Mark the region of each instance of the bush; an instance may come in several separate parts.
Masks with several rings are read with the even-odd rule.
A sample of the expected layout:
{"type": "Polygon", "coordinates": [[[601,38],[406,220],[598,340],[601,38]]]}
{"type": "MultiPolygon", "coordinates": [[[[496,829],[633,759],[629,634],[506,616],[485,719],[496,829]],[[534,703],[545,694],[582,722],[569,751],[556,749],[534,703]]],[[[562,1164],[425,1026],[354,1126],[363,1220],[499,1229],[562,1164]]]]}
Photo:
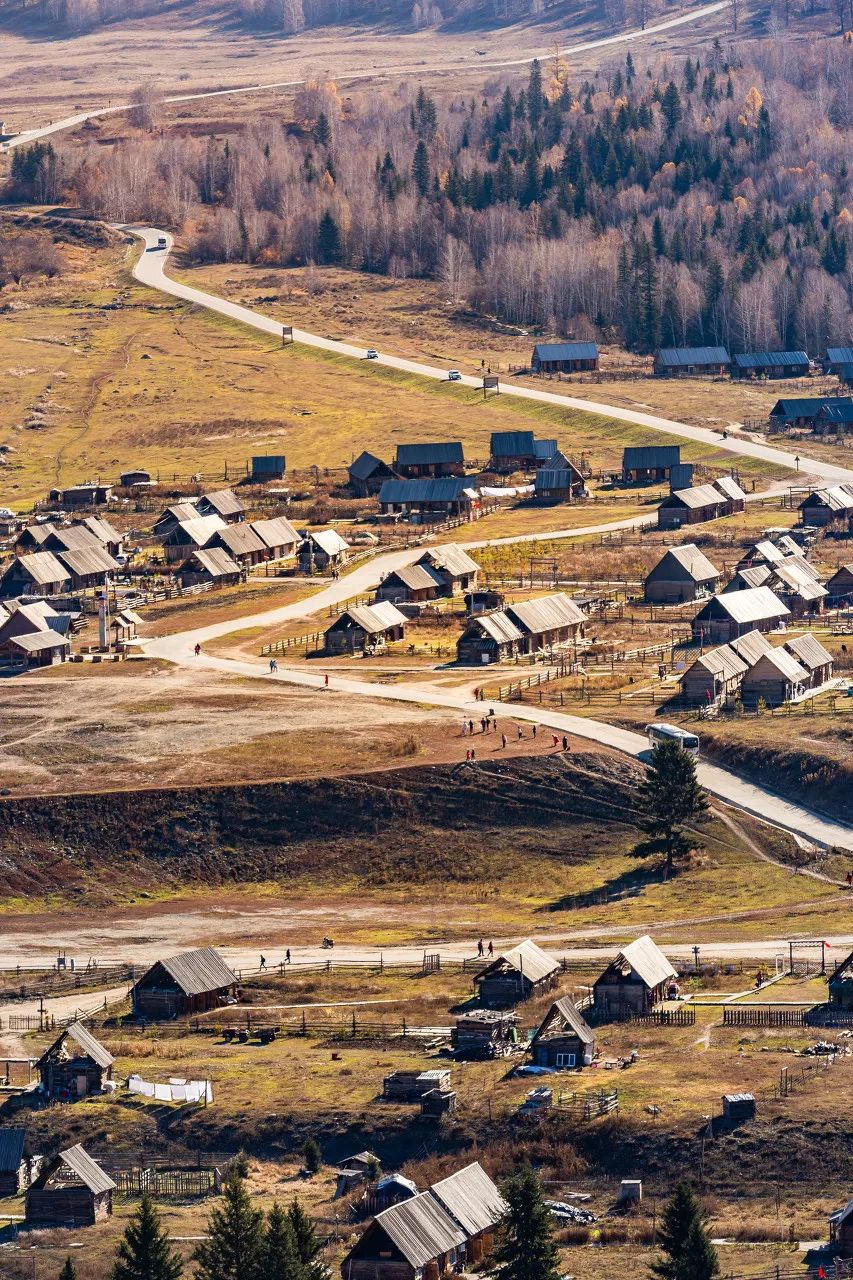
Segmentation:
{"type": "Polygon", "coordinates": [[[310,1175],[318,1173],[322,1165],[322,1155],[320,1147],[317,1141],[313,1137],[309,1137],[304,1143],[302,1149],[302,1157],[305,1168],[310,1175]]]}

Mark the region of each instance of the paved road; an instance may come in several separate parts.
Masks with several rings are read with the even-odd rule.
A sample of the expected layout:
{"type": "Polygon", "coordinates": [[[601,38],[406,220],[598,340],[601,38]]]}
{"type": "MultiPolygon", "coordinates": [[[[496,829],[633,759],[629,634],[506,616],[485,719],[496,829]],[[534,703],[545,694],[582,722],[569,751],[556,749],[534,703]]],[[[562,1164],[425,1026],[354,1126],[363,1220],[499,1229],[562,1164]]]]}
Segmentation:
{"type": "MultiPolygon", "coordinates": [[[[677,435],[736,455],[752,457],[836,483],[840,481],[853,481],[853,469],[802,456],[798,464],[796,454],[734,436],[724,441],[717,432],[642,412],[576,398],[501,380],[501,394],[569,409],[595,413],[660,432],[677,435]]],[[[173,241],[165,231],[147,227],[124,227],[144,240],[146,248],[132,270],[139,282],[172,296],[205,308],[280,339],[282,323],[259,312],[175,280],[166,274],[165,266],[173,241]],[[158,239],[166,236],[167,250],[157,249],[158,239]]],[[[356,359],[365,360],[365,348],[294,329],[294,342],[356,359]]],[[[380,354],[377,364],[430,379],[446,381],[448,370],[387,354],[380,354]]],[[[464,375],[458,386],[480,389],[483,384],[480,378],[464,375]]]]}
{"type": "MultiPolygon", "coordinates": [[[[516,59],[493,61],[476,56],[467,63],[444,63],[432,65],[394,66],[358,71],[335,77],[342,83],[442,74],[459,74],[466,72],[486,73],[528,65],[536,59],[553,56],[554,50],[548,49],[536,54],[516,59]]],[[[716,1],[646,28],[569,46],[559,51],[565,56],[647,39],[686,24],[693,24],[724,11],[728,6],[728,0],[716,1]]],[[[127,111],[132,104],[122,103],[75,114],[25,131],[0,144],[0,150],[7,150],[28,144],[59,132],[74,128],[90,120],[127,111]]],[[[278,81],[170,96],[165,99],[166,104],[177,104],[211,98],[259,93],[298,87],[307,82],[303,78],[278,81]]]]}

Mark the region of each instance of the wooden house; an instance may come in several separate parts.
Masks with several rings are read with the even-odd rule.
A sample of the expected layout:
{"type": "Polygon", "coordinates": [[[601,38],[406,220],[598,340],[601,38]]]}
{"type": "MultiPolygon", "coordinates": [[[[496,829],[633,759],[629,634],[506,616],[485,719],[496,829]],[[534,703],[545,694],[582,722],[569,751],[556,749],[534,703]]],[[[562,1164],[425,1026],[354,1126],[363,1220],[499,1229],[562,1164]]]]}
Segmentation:
{"type": "Polygon", "coordinates": [[[827,581],[826,585],[828,596],[827,602],[831,607],[840,606],[846,606],[853,601],[853,563],[849,563],[839,567],[835,574],[827,581]]]}
{"type": "Polygon", "coordinates": [[[57,557],[68,569],[71,579],[72,590],[76,591],[104,585],[109,577],[119,571],[120,567],[102,546],[93,539],[92,544],[82,548],[69,550],[58,553],[57,557]]]}
{"type": "Polygon", "coordinates": [[[53,666],[66,661],[70,654],[71,643],[67,636],[60,635],[51,629],[40,632],[20,635],[10,638],[5,646],[8,657],[13,666],[24,668],[53,666]]]}
{"type": "Polygon", "coordinates": [[[721,705],[737,694],[743,677],[749,668],[747,663],[727,644],[707,651],[694,661],[683,674],[680,682],[682,695],[689,704],[695,706],[721,705]]]}
{"type": "Polygon", "coordinates": [[[379,491],[379,511],[386,516],[404,517],[415,522],[425,523],[456,518],[469,518],[480,508],[480,495],[470,479],[464,476],[455,476],[435,479],[386,480],[379,491]]]}
{"type": "Polygon", "coordinates": [[[411,1199],[419,1193],[417,1185],[414,1181],[398,1173],[392,1173],[379,1178],[365,1198],[371,1212],[376,1214],[393,1205],[411,1199]]]}
{"type": "Polygon", "coordinates": [[[163,537],[162,542],[165,561],[173,563],[185,560],[198,550],[207,548],[215,540],[217,535],[228,527],[223,519],[216,514],[205,516],[195,515],[191,518],[178,521],[163,537]]]}
{"type": "Polygon", "coordinates": [[[845,1206],[833,1212],[829,1218],[829,1239],[830,1247],[838,1257],[845,1260],[853,1258],[853,1198],[845,1206]]]}
{"type": "Polygon", "coordinates": [[[473,1009],[459,1015],[451,1032],[451,1044],[458,1057],[469,1059],[489,1059],[502,1056],[518,1042],[517,1014],[506,1010],[473,1009]]]}
{"type": "Polygon", "coordinates": [[[853,1010],[853,951],[836,966],[828,981],[828,1000],[831,1005],[844,1010],[853,1010]]]}
{"type": "Polygon", "coordinates": [[[534,478],[534,500],[543,504],[555,504],[563,502],[570,502],[587,496],[584,478],[570,462],[567,466],[553,467],[548,465],[537,467],[534,478]]]}
{"type": "Polygon", "coordinates": [[[853,406],[853,398],[847,397],[819,397],[783,398],[777,401],[768,415],[771,426],[780,430],[788,428],[803,427],[814,427],[817,419],[823,408],[846,404],[853,406]]]}
{"type": "Polygon", "coordinates": [[[623,483],[635,485],[660,482],[670,478],[673,468],[680,465],[680,446],[676,445],[627,446],[623,451],[622,468],[623,483]]]}
{"type": "Polygon", "coordinates": [[[797,699],[808,690],[810,683],[810,673],[785,648],[777,647],[764,654],[750,668],[741,681],[741,700],[748,706],[754,706],[761,698],[770,708],[797,699]]]}
{"type": "Polygon", "coordinates": [[[71,572],[52,552],[38,551],[14,557],[0,578],[0,598],[13,598],[25,595],[40,595],[55,596],[71,590],[71,572]]]}
{"type": "Polygon", "coordinates": [[[408,619],[388,599],[371,605],[354,606],[343,612],[324,632],[324,648],[328,654],[356,654],[383,648],[389,643],[403,639],[408,619]]]}
{"type": "Polygon", "coordinates": [[[669,549],[646,577],[644,584],[644,597],[647,602],[666,604],[695,600],[715,593],[719,585],[720,573],[696,545],[691,543],[669,549]]]}
{"type": "Polygon", "coordinates": [[[477,1161],[431,1185],[429,1192],[466,1234],[465,1265],[468,1270],[478,1267],[491,1250],[496,1225],[506,1210],[506,1203],[497,1187],[477,1161]]]}
{"type": "Polygon", "coordinates": [[[442,1207],[438,1200],[426,1191],[379,1212],[345,1257],[341,1265],[341,1280],[439,1280],[448,1273],[462,1270],[466,1233],[442,1207]]]}
{"type": "Polygon", "coordinates": [[[228,525],[217,532],[207,545],[208,548],[219,547],[226,551],[234,561],[242,566],[250,567],[268,559],[268,547],[250,523],[242,522],[228,525]]]}
{"type": "Polygon", "coordinates": [[[0,1199],[17,1195],[26,1188],[28,1182],[29,1164],[24,1155],[26,1134],[23,1128],[0,1127],[0,1199]]]}
{"type": "Polygon", "coordinates": [[[706,522],[717,519],[726,514],[727,498],[711,484],[706,484],[672,492],[663,499],[658,508],[657,517],[657,527],[662,530],[678,529],[686,525],[706,522]]]}
{"type": "Polygon", "coordinates": [[[801,557],[788,556],[773,568],[767,585],[788,608],[793,617],[813,616],[823,612],[827,590],[820,581],[817,572],[809,562],[801,557]]]}
{"type": "Polygon", "coordinates": [[[500,474],[511,474],[512,472],[533,470],[537,461],[534,435],[533,431],[520,431],[493,432],[491,436],[489,469],[500,474]]]}
{"type": "Polygon", "coordinates": [[[845,373],[853,364],[853,345],[844,347],[827,347],[823,365],[825,372],[843,377],[845,373]]]}
{"type": "Polygon", "coordinates": [[[598,368],[599,354],[597,344],[593,342],[579,342],[574,341],[557,343],[536,343],[531,359],[531,368],[534,373],[549,374],[560,372],[573,373],[577,372],[594,371],[598,368]]]}
{"type": "Polygon", "coordinates": [[[267,483],[272,480],[281,480],[285,477],[286,465],[286,459],[284,455],[256,455],[251,457],[250,474],[253,483],[267,483]]]}
{"type": "Polygon", "coordinates": [[[299,535],[293,525],[284,516],[252,521],[249,527],[264,545],[265,551],[263,557],[264,561],[277,561],[294,557],[300,540],[299,535]]]}
{"type": "Polygon", "coordinates": [[[465,592],[463,598],[467,615],[475,615],[500,610],[504,604],[505,600],[503,593],[493,588],[476,588],[465,592]]]}
{"type": "Polygon", "coordinates": [[[197,518],[199,514],[193,501],[188,499],[168,506],[162,511],[153,526],[152,531],[157,538],[163,539],[174,530],[177,525],[185,521],[197,518]]]}
{"type": "Polygon", "coordinates": [[[565,593],[560,592],[505,606],[504,615],[523,633],[523,652],[532,653],[581,639],[584,635],[587,617],[565,593]]]}
{"type": "Polygon", "coordinates": [[[590,1065],[594,1057],[594,1034],[570,998],[564,997],[553,1003],[532,1038],[530,1048],[532,1062],[536,1065],[556,1069],[574,1069],[590,1065]]]}
{"type": "Polygon", "coordinates": [[[112,1213],[112,1197],[117,1185],[79,1144],[58,1153],[45,1163],[26,1195],[26,1222],[29,1227],[80,1228],[106,1220],[112,1213]]]}
{"type": "Polygon", "coordinates": [[[48,501],[54,505],[69,508],[96,506],[108,504],[113,498],[112,485],[90,482],[86,482],[63,488],[55,488],[50,490],[48,494],[48,501]]]}
{"type": "Polygon", "coordinates": [[[234,999],[238,979],[213,948],[208,947],[183,953],[157,962],[139,979],[132,989],[131,996],[134,1012],[139,1016],[155,1020],[172,1018],[219,1008],[234,999]]]}
{"type": "Polygon", "coordinates": [[[457,641],[457,661],[464,665],[487,665],[508,660],[522,651],[525,643],[524,632],[501,610],[491,613],[473,615],[457,641]]]}
{"type": "Polygon", "coordinates": [[[803,377],[808,376],[811,365],[806,351],[764,351],[735,354],[731,359],[730,372],[733,379],[765,378],[772,379],[803,377]]]}
{"type": "Polygon", "coordinates": [[[133,488],[139,486],[149,486],[152,482],[152,477],[150,472],[144,469],[138,468],[126,470],[119,474],[119,486],[123,488],[133,488]]]}
{"type": "Polygon", "coordinates": [[[104,1083],[112,1078],[113,1056],[78,1021],[63,1029],[37,1063],[41,1090],[48,1098],[64,1101],[74,1101],[103,1091],[104,1083]]]}
{"type": "Polygon", "coordinates": [[[35,602],[28,604],[20,604],[0,613],[0,658],[4,657],[17,666],[48,666],[65,660],[70,652],[71,642],[68,634],[71,617],[57,612],[43,602],[35,602]]]}
{"type": "Polygon", "coordinates": [[[301,543],[298,550],[299,569],[301,573],[311,574],[337,568],[345,564],[349,556],[350,546],[335,530],[328,529],[308,534],[301,543]]]}
{"type": "Polygon", "coordinates": [[[723,588],[723,593],[753,589],[768,584],[772,576],[772,571],[769,566],[760,564],[749,567],[738,568],[731,579],[723,588]]]}
{"type": "Polygon", "coordinates": [[[428,549],[419,557],[417,564],[426,568],[438,576],[442,584],[439,594],[445,598],[477,587],[479,564],[461,548],[455,544],[448,543],[438,547],[428,549]]]}
{"type": "Polygon", "coordinates": [[[377,495],[384,481],[388,479],[400,478],[392,467],[371,453],[364,451],[348,467],[348,487],[355,496],[365,497],[377,495]]]}
{"type": "Polygon", "coordinates": [[[82,522],[82,527],[94,536],[110,556],[115,557],[123,553],[123,537],[109,521],[99,516],[88,516],[82,522]]]}
{"type": "Polygon", "coordinates": [[[235,493],[230,488],[205,494],[198,498],[195,505],[200,516],[218,516],[225,522],[229,524],[245,521],[245,509],[242,503],[235,493]]]}
{"type": "Polygon", "coordinates": [[[442,578],[428,566],[423,564],[416,564],[402,567],[387,574],[376,588],[376,601],[389,601],[395,604],[404,603],[424,603],[437,598],[440,594],[444,594],[444,583],[442,578]]]}
{"type": "Polygon", "coordinates": [[[413,479],[457,477],[464,475],[464,452],[462,443],[457,441],[398,445],[394,466],[396,474],[405,479],[413,479]]]}
{"type": "Polygon", "coordinates": [[[218,586],[235,585],[241,581],[244,571],[223,548],[198,548],[178,569],[178,576],[184,588],[202,582],[213,582],[218,586]]]}
{"type": "Polygon", "coordinates": [[[677,973],[667,958],[648,935],[644,935],[623,949],[593,984],[593,998],[597,1010],[614,1017],[640,1015],[647,1012],[666,997],[668,989],[677,977],[677,973]]]}
{"type": "Polygon", "coordinates": [[[747,496],[733,476],[721,476],[714,480],[711,487],[719,491],[724,500],[724,516],[744,512],[747,496]]]}
{"type": "Polygon", "coordinates": [[[766,585],[760,587],[716,595],[706,602],[694,618],[691,625],[694,638],[713,644],[726,643],[753,630],[769,632],[791,615],[787,607],[766,585]]]}
{"type": "Polygon", "coordinates": [[[370,1180],[371,1172],[379,1167],[379,1159],[370,1151],[361,1151],[338,1162],[336,1185],[334,1196],[335,1200],[348,1194],[358,1186],[370,1180]]]}
{"type": "Polygon", "coordinates": [[[847,521],[853,511],[853,487],[844,483],[813,491],[800,503],[798,508],[802,522],[807,525],[823,527],[833,523],[847,521]]]}
{"type": "Polygon", "coordinates": [[[666,348],[658,351],[654,359],[654,375],[660,377],[721,376],[727,372],[730,364],[730,356],[725,347],[719,346],[666,348]]]}
{"type": "Polygon", "coordinates": [[[513,1005],[553,988],[557,983],[560,970],[560,962],[542,950],[532,940],[528,939],[517,946],[495,958],[476,974],[473,981],[478,990],[479,998],[483,1005],[500,1007],[513,1005]]]}

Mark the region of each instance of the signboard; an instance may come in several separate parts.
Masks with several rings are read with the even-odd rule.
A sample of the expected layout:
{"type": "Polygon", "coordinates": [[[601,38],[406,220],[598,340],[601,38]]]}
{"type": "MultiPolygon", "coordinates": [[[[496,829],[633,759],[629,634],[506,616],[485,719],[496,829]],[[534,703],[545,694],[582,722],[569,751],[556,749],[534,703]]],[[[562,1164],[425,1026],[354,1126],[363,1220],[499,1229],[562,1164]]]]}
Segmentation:
{"type": "Polygon", "coordinates": [[[497,376],[493,375],[484,375],[482,385],[485,399],[490,390],[494,391],[498,394],[500,394],[499,387],[499,380],[497,376]]]}
{"type": "Polygon", "coordinates": [[[292,343],[293,341],[293,330],[292,326],[282,326],[282,345],[285,345],[288,341],[292,343]]]}

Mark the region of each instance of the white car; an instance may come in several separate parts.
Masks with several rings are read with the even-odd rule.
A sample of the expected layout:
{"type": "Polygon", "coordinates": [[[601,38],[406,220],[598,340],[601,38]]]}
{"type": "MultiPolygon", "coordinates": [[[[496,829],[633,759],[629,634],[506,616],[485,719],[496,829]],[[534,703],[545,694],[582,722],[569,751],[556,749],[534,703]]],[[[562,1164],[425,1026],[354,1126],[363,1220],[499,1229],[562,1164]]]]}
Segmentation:
{"type": "Polygon", "coordinates": [[[379,358],[379,354],[377,350],[373,348],[369,348],[366,353],[366,359],[371,360],[375,360],[379,358]]]}
{"type": "Polygon", "coordinates": [[[462,380],[462,376],[459,370],[450,370],[448,373],[448,381],[454,382],[462,380]]]}

